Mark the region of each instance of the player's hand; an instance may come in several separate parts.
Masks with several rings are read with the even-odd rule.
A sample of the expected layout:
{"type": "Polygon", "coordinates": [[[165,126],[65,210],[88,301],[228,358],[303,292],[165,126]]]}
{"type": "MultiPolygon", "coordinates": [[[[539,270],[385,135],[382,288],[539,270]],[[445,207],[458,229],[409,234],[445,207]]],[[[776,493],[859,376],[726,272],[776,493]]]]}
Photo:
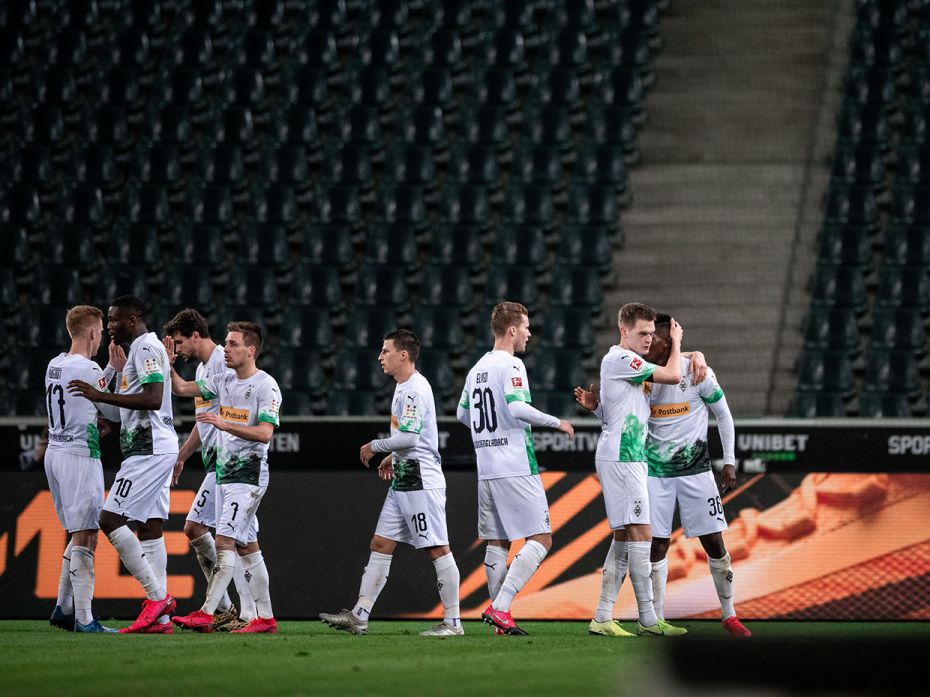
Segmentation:
{"type": "Polygon", "coordinates": [[[226,431],[226,422],[215,413],[203,412],[196,414],[195,420],[199,423],[205,423],[213,426],[222,431],[226,431]]]}
{"type": "Polygon", "coordinates": [[[568,421],[563,419],[559,422],[558,430],[563,432],[567,434],[571,441],[574,437],[574,429],[568,421]]]}
{"type": "Polygon", "coordinates": [[[698,384],[704,380],[707,374],[707,363],[704,354],[699,351],[693,351],[691,357],[690,364],[691,368],[692,384],[698,384]]]}
{"type": "Polygon", "coordinates": [[[683,336],[683,329],[681,325],[673,318],[671,318],[670,325],[670,330],[669,335],[673,342],[677,342],[679,347],[683,336]]]}
{"type": "Polygon", "coordinates": [[[378,467],[378,472],[379,478],[386,481],[390,481],[394,478],[394,474],[392,454],[389,453],[381,462],[378,467]]]}
{"type": "Polygon", "coordinates": [[[166,336],[161,340],[164,346],[168,357],[169,365],[173,366],[177,356],[175,343],[172,337],[166,336]]]}
{"type": "Polygon", "coordinates": [[[118,373],[122,372],[127,361],[127,357],[122,347],[114,341],[111,341],[108,347],[108,362],[118,373]]]}
{"type": "Polygon", "coordinates": [[[587,390],[581,387],[574,387],[574,395],[576,400],[581,406],[590,411],[592,411],[598,407],[598,399],[593,384],[591,384],[587,390]]]}
{"type": "Polygon", "coordinates": [[[185,461],[181,459],[178,459],[175,464],[173,469],[172,476],[172,487],[176,487],[178,484],[180,475],[183,472],[185,461]]]}
{"type": "Polygon", "coordinates": [[[99,397],[104,394],[95,387],[82,380],[73,380],[68,383],[68,391],[71,395],[83,397],[93,402],[99,401],[99,397]]]}
{"type": "Polygon", "coordinates": [[[723,466],[722,475],[722,488],[721,493],[724,494],[731,489],[735,488],[736,482],[735,466],[731,464],[728,464],[723,466]]]}
{"type": "Polygon", "coordinates": [[[107,436],[112,430],[112,423],[106,419],[98,416],[97,421],[97,427],[98,433],[101,438],[107,436]]]}
{"type": "Polygon", "coordinates": [[[370,442],[364,444],[360,449],[360,461],[366,468],[369,467],[370,461],[375,454],[371,447],[370,442]]]}

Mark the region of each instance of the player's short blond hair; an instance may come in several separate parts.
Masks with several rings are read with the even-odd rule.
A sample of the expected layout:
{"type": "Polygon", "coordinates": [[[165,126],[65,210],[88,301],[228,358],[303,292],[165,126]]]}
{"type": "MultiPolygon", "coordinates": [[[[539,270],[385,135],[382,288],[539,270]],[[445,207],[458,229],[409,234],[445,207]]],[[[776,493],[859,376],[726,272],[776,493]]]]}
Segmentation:
{"type": "Polygon", "coordinates": [[[70,337],[74,339],[85,334],[100,321],[102,326],[103,316],[103,312],[96,307],[87,305],[80,305],[72,307],[68,310],[65,319],[66,323],[66,327],[70,337]]]}
{"type": "Polygon", "coordinates": [[[618,326],[624,326],[628,329],[632,329],[638,320],[651,321],[655,321],[657,312],[648,305],[633,302],[623,305],[618,312],[618,326]]]}
{"type": "Polygon", "coordinates": [[[509,327],[518,325],[522,316],[528,316],[528,310],[524,305],[514,302],[503,302],[496,305],[493,309],[491,315],[490,326],[493,333],[496,337],[500,337],[504,335],[509,327]]]}

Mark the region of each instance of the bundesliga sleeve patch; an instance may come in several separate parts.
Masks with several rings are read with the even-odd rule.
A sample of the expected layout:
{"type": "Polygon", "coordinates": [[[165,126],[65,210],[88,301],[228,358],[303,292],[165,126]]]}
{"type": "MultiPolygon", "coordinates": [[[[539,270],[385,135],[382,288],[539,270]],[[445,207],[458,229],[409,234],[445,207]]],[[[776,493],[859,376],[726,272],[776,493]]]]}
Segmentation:
{"type": "Polygon", "coordinates": [[[630,367],[634,370],[640,370],[643,365],[643,360],[638,357],[633,357],[630,362],[630,367]]]}
{"type": "Polygon", "coordinates": [[[523,385],[522,376],[515,376],[511,378],[512,387],[520,389],[524,386],[523,385]]]}
{"type": "Polygon", "coordinates": [[[105,390],[107,386],[107,382],[105,378],[101,376],[97,381],[98,387],[101,391],[105,390]]]}

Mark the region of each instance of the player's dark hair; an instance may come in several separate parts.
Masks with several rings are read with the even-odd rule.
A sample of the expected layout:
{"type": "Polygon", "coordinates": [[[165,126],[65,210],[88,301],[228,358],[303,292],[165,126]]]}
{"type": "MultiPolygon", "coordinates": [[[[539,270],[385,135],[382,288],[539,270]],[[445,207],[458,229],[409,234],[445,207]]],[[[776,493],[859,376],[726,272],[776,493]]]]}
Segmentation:
{"type": "Polygon", "coordinates": [[[655,323],[656,327],[663,326],[671,326],[671,316],[667,314],[661,313],[657,313],[655,317],[655,323]]]}
{"type": "Polygon", "coordinates": [[[171,336],[176,333],[180,333],[183,337],[191,337],[195,331],[203,338],[209,338],[209,326],[207,320],[196,309],[190,308],[185,308],[177,313],[174,317],[164,325],[164,336],[171,336]]]}
{"type": "Polygon", "coordinates": [[[514,302],[501,302],[494,307],[491,314],[490,325],[492,331],[495,337],[503,337],[509,327],[518,325],[522,316],[528,316],[528,310],[524,305],[514,302]]]}
{"type": "Polygon", "coordinates": [[[146,304],[139,297],[131,295],[125,295],[118,297],[111,302],[109,306],[122,308],[128,310],[132,313],[144,318],[148,311],[146,304]]]}
{"type": "Polygon", "coordinates": [[[407,351],[410,358],[411,362],[415,363],[418,358],[420,351],[420,343],[416,334],[412,331],[408,329],[398,329],[385,336],[384,339],[392,341],[395,347],[400,351],[407,351]]]}
{"type": "Polygon", "coordinates": [[[638,320],[653,321],[656,319],[656,313],[654,309],[647,305],[633,302],[623,305],[620,309],[618,315],[618,324],[629,329],[633,327],[638,320]]]}
{"type": "Polygon", "coordinates": [[[262,338],[262,331],[259,325],[246,321],[235,321],[227,324],[227,332],[238,332],[243,334],[243,343],[247,346],[253,346],[256,348],[255,357],[257,358],[261,350],[263,341],[262,338]]]}

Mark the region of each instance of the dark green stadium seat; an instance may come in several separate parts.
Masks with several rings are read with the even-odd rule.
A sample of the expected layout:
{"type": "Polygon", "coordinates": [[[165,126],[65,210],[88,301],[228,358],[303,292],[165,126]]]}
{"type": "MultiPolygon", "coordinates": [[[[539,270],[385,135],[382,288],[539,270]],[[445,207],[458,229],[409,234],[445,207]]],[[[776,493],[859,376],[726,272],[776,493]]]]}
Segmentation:
{"type": "Polygon", "coordinates": [[[861,342],[856,313],[853,309],[812,308],[808,315],[804,337],[804,348],[820,350],[840,350],[852,355],[858,354],[861,347],[861,342]]]}
{"type": "Polygon", "coordinates": [[[171,63],[176,66],[186,66],[208,70],[214,61],[214,48],[212,39],[209,33],[198,29],[189,29],[182,34],[179,40],[171,45],[170,50],[171,63]]]}
{"type": "MultiPolygon", "coordinates": [[[[431,148],[422,145],[412,144],[399,144],[385,155],[385,176],[391,180],[401,183],[410,184],[430,189],[436,187],[437,171],[431,148]]],[[[369,176],[369,182],[374,177],[369,176]]]]}
{"type": "Polygon", "coordinates": [[[554,268],[550,285],[550,295],[549,299],[550,307],[583,309],[594,315],[599,315],[603,298],[600,277],[596,274],[592,274],[589,268],[582,266],[559,265],[554,268]]]}
{"type": "MultiPolygon", "coordinates": [[[[252,67],[258,69],[267,78],[276,74],[280,68],[278,53],[286,52],[286,39],[276,39],[275,33],[269,29],[258,27],[249,28],[236,42],[232,54],[232,60],[235,65],[252,67]]],[[[264,3],[265,7],[272,3],[264,3]]]]}
{"type": "Polygon", "coordinates": [[[549,254],[546,243],[546,238],[543,230],[535,226],[502,223],[497,231],[492,256],[496,264],[516,266],[521,265],[526,265],[537,272],[542,272],[547,268],[549,260],[549,254]]]}
{"type": "Polygon", "coordinates": [[[382,114],[391,106],[393,98],[391,87],[390,71],[386,66],[376,65],[365,65],[347,75],[345,90],[351,104],[367,106],[379,110],[382,114]]]}
{"type": "Polygon", "coordinates": [[[44,265],[42,274],[38,275],[30,289],[29,295],[34,301],[44,305],[65,306],[70,306],[75,304],[85,296],[82,284],[81,270],[76,267],[68,265],[44,265]]]}
{"type": "Polygon", "coordinates": [[[288,75],[283,75],[281,81],[287,91],[287,100],[289,104],[310,107],[320,111],[327,111],[330,107],[328,76],[325,69],[317,66],[307,65],[288,75]]]}
{"type": "Polygon", "coordinates": [[[904,225],[919,224],[923,226],[930,226],[930,186],[920,186],[896,185],[893,194],[891,218],[893,224],[904,225]]]}
{"type": "Polygon", "coordinates": [[[645,91],[639,71],[634,68],[618,67],[598,74],[595,78],[598,96],[605,106],[616,107],[621,107],[627,110],[633,123],[642,123],[645,119],[645,110],[644,103],[645,91]]]}
{"type": "Polygon", "coordinates": [[[920,371],[917,358],[909,350],[887,350],[873,348],[866,357],[863,383],[866,390],[887,390],[903,395],[911,399],[918,399],[923,392],[920,371]]]}
{"type": "Polygon", "coordinates": [[[215,185],[208,185],[188,191],[187,200],[187,219],[192,223],[219,227],[228,229],[234,227],[234,207],[232,193],[229,187],[215,185]]]}
{"type": "Polygon", "coordinates": [[[476,145],[472,145],[458,148],[454,148],[450,154],[450,159],[447,169],[449,180],[454,182],[474,184],[482,186],[492,193],[500,188],[502,175],[498,161],[496,149],[492,146],[476,145]]]}
{"type": "Polygon", "coordinates": [[[36,229],[42,227],[42,210],[38,188],[27,185],[14,185],[6,191],[0,190],[0,222],[24,226],[31,229],[36,229]]]}
{"type": "Polygon", "coordinates": [[[447,67],[453,70],[463,70],[463,49],[461,40],[457,32],[453,29],[442,27],[438,27],[429,35],[421,48],[422,52],[421,58],[426,65],[447,67]]]}
{"type": "Polygon", "coordinates": [[[475,184],[468,183],[457,185],[446,185],[443,189],[443,194],[438,219],[444,223],[461,224],[476,226],[486,229],[491,225],[491,213],[487,190],[482,186],[475,184]]]}
{"type": "Polygon", "coordinates": [[[380,400],[373,394],[366,392],[348,392],[344,391],[332,392],[327,393],[325,414],[336,416],[371,416],[385,414],[390,405],[387,403],[385,408],[385,400],[380,400]]]}
{"type": "Polygon", "coordinates": [[[0,310],[4,315],[9,316],[17,314],[20,310],[20,306],[19,291],[16,284],[16,276],[22,273],[11,267],[0,266],[0,310]]]}
{"type": "Polygon", "coordinates": [[[367,349],[376,354],[381,348],[385,336],[400,327],[398,312],[391,307],[357,307],[349,314],[344,331],[345,346],[350,347],[367,349]]]}
{"type": "Polygon", "coordinates": [[[553,307],[544,312],[534,323],[534,333],[540,336],[541,343],[546,347],[561,350],[569,350],[583,356],[589,356],[593,353],[595,337],[590,314],[586,309],[577,309],[562,307],[553,307]]]}
{"type": "Polygon", "coordinates": [[[412,322],[412,328],[417,334],[422,346],[431,350],[438,350],[446,352],[453,356],[460,356],[464,350],[466,338],[461,319],[461,313],[458,308],[436,307],[421,307],[415,312],[412,322]]]}
{"type": "Polygon", "coordinates": [[[377,193],[375,220],[383,222],[404,224],[418,231],[424,230],[428,224],[426,201],[421,187],[409,184],[398,184],[386,183],[377,193]]]}
{"type": "MultiPolygon", "coordinates": [[[[130,166],[130,174],[132,179],[138,183],[163,185],[174,191],[180,189],[185,183],[183,167],[179,150],[176,146],[169,144],[154,144],[137,148],[133,154],[130,166]]],[[[113,173],[109,176],[117,178],[121,175],[116,167],[112,166],[113,173]]],[[[94,152],[86,149],[87,156],[95,156],[94,152]]],[[[87,181],[87,174],[83,178],[79,177],[80,181],[87,181]]],[[[95,169],[99,171],[102,167],[98,165],[95,169]]],[[[85,163],[90,159],[85,156],[85,163]]]]}
{"type": "Polygon", "coordinates": [[[930,146],[926,145],[920,146],[909,146],[901,145],[896,151],[898,160],[896,167],[896,184],[910,183],[916,185],[922,183],[926,186],[930,181],[930,146]]]}
{"type": "Polygon", "coordinates": [[[612,256],[615,237],[618,248],[622,245],[623,241],[616,228],[603,225],[577,225],[567,224],[559,227],[559,243],[555,257],[563,264],[576,265],[585,265],[591,268],[596,268],[604,275],[612,269],[612,256]]]}
{"type": "Polygon", "coordinates": [[[802,418],[827,417],[845,417],[847,399],[841,394],[836,393],[806,392],[799,391],[795,394],[791,409],[791,416],[802,418]]]}
{"type": "Polygon", "coordinates": [[[139,113],[145,104],[145,96],[139,76],[139,69],[131,66],[118,65],[111,68],[107,73],[106,79],[99,86],[99,91],[96,96],[100,102],[112,105],[119,105],[125,107],[130,114],[139,113]]]}
{"type": "Polygon", "coordinates": [[[392,389],[395,382],[385,375],[378,361],[379,348],[350,348],[343,350],[338,368],[334,373],[330,389],[330,394],[344,390],[357,391],[369,391],[375,393],[384,393],[390,385],[392,389]]]}
{"type": "Polygon", "coordinates": [[[462,224],[442,226],[443,234],[434,234],[431,238],[430,254],[429,258],[434,263],[440,265],[458,264],[470,269],[477,269],[484,266],[486,257],[484,245],[482,240],[483,232],[480,227],[462,224]]]}
{"type": "Polygon", "coordinates": [[[322,308],[302,307],[296,307],[291,310],[283,312],[281,326],[279,331],[282,346],[305,350],[325,358],[331,355],[336,348],[334,333],[330,316],[328,311],[322,308]]]}
{"type": "Polygon", "coordinates": [[[532,351],[528,353],[525,359],[533,388],[545,391],[561,391],[571,395],[574,387],[585,384],[585,372],[576,352],[565,350],[547,350],[545,351],[532,351]]]}
{"type": "Polygon", "coordinates": [[[150,226],[160,230],[168,230],[172,224],[172,212],[168,188],[160,184],[142,184],[125,192],[123,197],[124,219],[133,224],[140,224],[150,226]]]}
{"type": "Polygon", "coordinates": [[[352,226],[340,224],[323,224],[311,223],[303,227],[300,236],[300,260],[316,266],[331,266],[338,270],[347,270],[355,265],[355,254],[352,242],[352,226]]]}
{"type": "Polygon", "coordinates": [[[854,310],[860,317],[867,311],[869,297],[862,269],[852,266],[841,266],[825,264],[819,264],[813,280],[812,301],[812,307],[831,307],[854,310]]]}
{"type": "MultiPolygon", "coordinates": [[[[577,403],[571,390],[547,390],[535,388],[535,378],[532,382],[534,386],[531,391],[532,405],[539,410],[557,417],[571,420],[580,415],[591,415],[588,411],[581,408],[577,403]]],[[[579,385],[584,385],[582,381],[579,385]]]]}
{"type": "Polygon", "coordinates": [[[312,352],[299,348],[281,348],[273,355],[259,360],[272,367],[272,372],[284,392],[284,404],[287,399],[287,390],[292,389],[304,391],[315,397],[323,395],[327,389],[327,382],[324,370],[318,356],[312,352]]]}
{"type": "MultiPolygon", "coordinates": [[[[25,226],[20,225],[0,224],[0,267],[17,269],[21,272],[31,270],[34,261],[29,232],[25,226]]],[[[52,235],[46,238],[46,247],[43,251],[43,263],[63,263],[62,255],[54,256],[49,254],[49,242],[53,240],[59,241],[62,246],[65,241],[58,235],[52,235]]],[[[90,239],[79,239],[79,241],[85,243],[92,248],[90,239]]]]}
{"type": "Polygon", "coordinates": [[[22,324],[18,333],[17,342],[19,346],[40,349],[39,353],[48,354],[49,359],[57,352],[68,350],[71,342],[65,323],[65,316],[67,312],[67,307],[38,307],[34,306],[26,309],[31,321],[22,324]]]}
{"type": "Polygon", "coordinates": [[[574,182],[589,184],[602,184],[612,186],[621,203],[627,203],[629,198],[625,196],[627,189],[626,154],[622,146],[616,145],[605,144],[585,147],[578,150],[577,158],[572,168],[574,182]]]}
{"type": "Polygon", "coordinates": [[[876,312],[874,323],[872,327],[870,340],[872,347],[880,347],[884,349],[896,349],[907,350],[917,357],[924,357],[930,348],[928,344],[928,336],[921,309],[888,309],[876,312]]]}
{"type": "Polygon", "coordinates": [[[176,233],[175,253],[177,261],[186,265],[197,265],[212,273],[218,272],[227,266],[227,260],[222,228],[216,226],[195,224],[180,226],[176,233]]]}
{"type": "Polygon", "coordinates": [[[484,292],[486,298],[505,299],[521,303],[532,313],[538,309],[540,301],[540,294],[537,271],[530,267],[521,265],[517,266],[509,266],[496,264],[489,267],[484,292]]]}
{"type": "Polygon", "coordinates": [[[474,270],[466,266],[452,264],[447,266],[431,265],[424,268],[420,282],[418,298],[420,307],[435,307],[456,308],[463,312],[471,307],[474,302],[474,292],[470,281],[474,274],[474,270]]]}
{"type": "Polygon", "coordinates": [[[338,146],[334,144],[326,148],[323,155],[322,169],[326,179],[335,183],[347,184],[357,187],[361,190],[367,190],[372,187],[376,179],[372,163],[371,148],[365,143],[356,143],[350,142],[338,146]]]}
{"type": "Polygon", "coordinates": [[[27,118],[23,130],[24,141],[28,143],[46,144],[55,146],[63,141],[65,133],[65,122],[61,107],[51,105],[37,104],[32,108],[31,113],[27,118]]]}
{"type": "Polygon", "coordinates": [[[276,275],[272,270],[261,267],[237,267],[231,271],[225,287],[224,300],[232,304],[251,304],[261,306],[269,310],[276,308],[279,304],[279,295],[276,275]]]}
{"type": "Polygon", "coordinates": [[[537,95],[543,103],[557,107],[568,109],[573,112],[579,112],[584,105],[580,81],[573,68],[557,65],[546,70],[539,77],[539,85],[537,95]]]}
{"type": "MultiPolygon", "coordinates": [[[[312,106],[294,104],[286,107],[273,117],[274,131],[274,138],[278,143],[301,147],[310,153],[319,149],[319,129],[315,111],[312,106]]],[[[238,130],[243,133],[242,140],[248,140],[255,136],[246,136],[244,129],[252,130],[249,126],[244,125],[238,130]]],[[[246,111],[249,115],[249,122],[251,122],[251,112],[246,111]]]]}
{"type": "Polygon", "coordinates": [[[901,129],[901,135],[903,143],[907,146],[922,147],[930,143],[930,113],[922,107],[918,105],[906,110],[904,114],[904,122],[901,129]]]}
{"type": "Polygon", "coordinates": [[[368,104],[356,104],[339,113],[334,119],[334,125],[338,130],[338,136],[342,143],[363,143],[368,145],[373,153],[382,150],[384,140],[379,113],[377,108],[368,104]]]}
{"type": "Polygon", "coordinates": [[[50,147],[46,145],[27,145],[20,149],[13,161],[3,163],[4,167],[10,166],[9,172],[5,173],[8,180],[33,186],[46,190],[54,184],[55,174],[55,168],[50,147]]]}
{"type": "Polygon", "coordinates": [[[331,29],[323,27],[317,27],[310,30],[300,41],[296,47],[293,55],[300,66],[310,66],[325,69],[332,79],[339,74],[340,66],[339,51],[335,34],[331,29]]]}
{"type": "Polygon", "coordinates": [[[44,396],[43,392],[44,376],[49,361],[56,354],[67,349],[67,346],[53,351],[48,355],[30,348],[20,348],[15,357],[13,363],[17,369],[12,372],[10,383],[14,390],[27,391],[44,396]]]}
{"type": "Polygon", "coordinates": [[[240,242],[237,249],[237,255],[248,264],[275,270],[280,273],[289,270],[294,260],[291,248],[288,229],[285,224],[275,223],[262,224],[256,223],[243,226],[240,235],[240,242]]]}
{"type": "MultiPolygon", "coordinates": [[[[301,221],[299,217],[297,192],[292,187],[281,184],[272,184],[266,187],[259,186],[249,193],[250,217],[253,222],[283,225],[292,230],[298,229],[301,221]]],[[[345,222],[336,216],[342,215],[343,211],[330,208],[331,220],[345,222]]],[[[341,198],[334,201],[341,202],[341,198]]]]}
{"type": "Polygon", "coordinates": [[[928,280],[928,268],[921,266],[899,266],[888,264],[880,268],[878,293],[876,300],[876,308],[899,308],[920,310],[925,316],[930,315],[930,280],[928,280]]]}
{"type": "MultiPolygon", "coordinates": [[[[93,297],[98,298],[104,303],[123,295],[134,295],[144,299],[150,297],[152,288],[149,283],[151,271],[144,263],[138,260],[135,264],[124,266],[104,267],[98,272],[93,297]]],[[[183,291],[188,288],[176,289],[176,295],[172,296],[175,300],[180,300],[174,304],[179,307],[185,306],[189,301],[184,299],[183,291]]],[[[173,279],[169,276],[165,282],[169,282],[173,279]]],[[[162,296],[168,296],[167,290],[162,296]]],[[[69,304],[74,304],[73,299],[69,304]]]]}
{"type": "Polygon", "coordinates": [[[853,361],[846,352],[838,351],[820,351],[807,349],[801,352],[799,359],[799,391],[830,392],[842,394],[848,398],[852,398],[856,390],[856,385],[853,372],[853,361]]]}
{"type": "Polygon", "coordinates": [[[402,312],[406,311],[409,306],[410,298],[406,280],[406,274],[400,269],[393,266],[372,264],[364,264],[359,270],[356,294],[356,301],[370,308],[392,308],[402,312]]]}
{"type": "Polygon", "coordinates": [[[883,107],[887,111],[894,110],[897,96],[894,72],[891,68],[883,67],[852,69],[848,73],[844,93],[846,98],[856,104],[883,107]]]}
{"type": "MultiPolygon", "coordinates": [[[[37,388],[19,392],[16,398],[14,415],[23,416],[40,417],[47,416],[47,409],[46,398],[44,394],[41,390],[41,384],[38,383],[32,387],[37,388]]],[[[49,355],[46,360],[50,360],[53,356],[49,355]]],[[[67,345],[62,349],[67,351],[67,345]]]]}
{"type": "MultiPolygon", "coordinates": [[[[441,350],[433,348],[426,350],[422,350],[416,364],[417,371],[428,380],[432,388],[436,401],[440,402],[454,396],[458,397],[461,393],[461,387],[455,379],[455,373],[450,355],[441,350]]],[[[437,412],[441,414],[441,405],[437,403],[437,412]]]]}
{"type": "Polygon", "coordinates": [[[505,67],[490,67],[475,76],[471,92],[471,99],[479,105],[504,108],[511,112],[515,111],[519,106],[519,102],[516,79],[513,71],[505,67]]]}
{"type": "Polygon", "coordinates": [[[116,266],[147,265],[154,269],[161,268],[163,261],[162,254],[163,244],[153,229],[147,226],[121,226],[110,233],[105,252],[105,258],[108,264],[116,266]]]}
{"type": "Polygon", "coordinates": [[[550,231],[556,223],[555,209],[551,191],[547,185],[531,184],[520,185],[516,184],[508,187],[505,193],[504,208],[502,219],[507,222],[539,227],[550,231]]]}
{"type": "Polygon", "coordinates": [[[282,419],[292,415],[299,416],[312,416],[316,411],[316,406],[318,401],[310,392],[296,389],[289,389],[284,400],[281,408],[282,414],[282,419]]]}
{"type": "Polygon", "coordinates": [[[820,244],[819,261],[837,265],[857,266],[865,270],[871,270],[873,265],[872,242],[870,232],[867,228],[860,226],[828,223],[823,226],[820,235],[820,244]]]}
{"type": "Polygon", "coordinates": [[[907,226],[891,225],[886,228],[883,243],[883,262],[887,264],[923,266],[930,267],[930,228],[918,225],[907,226]]]}
{"type": "Polygon", "coordinates": [[[650,40],[649,35],[634,28],[624,28],[619,30],[609,29],[606,33],[606,37],[597,54],[598,62],[601,67],[620,67],[631,68],[638,71],[643,82],[643,86],[648,89],[652,87],[655,81],[655,75],[652,68],[650,40]]]}
{"type": "Polygon", "coordinates": [[[866,227],[873,234],[877,231],[879,224],[879,212],[874,193],[869,187],[855,186],[845,186],[833,185],[828,193],[825,219],[828,224],[848,224],[866,227]]]}
{"type": "Polygon", "coordinates": [[[576,71],[583,70],[589,61],[587,36],[581,29],[575,26],[569,25],[560,29],[553,42],[549,45],[547,58],[550,65],[555,66],[564,66],[576,71]]]}
{"type": "Polygon", "coordinates": [[[246,167],[242,149],[238,145],[218,144],[203,150],[199,157],[200,175],[200,181],[210,184],[228,187],[236,191],[241,191],[247,184],[246,167]]]}
{"type": "Polygon", "coordinates": [[[196,111],[198,106],[205,97],[205,91],[203,79],[200,74],[200,69],[196,67],[182,66],[171,69],[162,75],[157,88],[164,102],[177,105],[187,105],[196,111]]]}
{"type": "Polygon", "coordinates": [[[831,179],[834,184],[841,186],[869,186],[876,194],[885,190],[885,167],[884,154],[879,147],[871,146],[860,146],[855,149],[838,148],[834,157],[831,179]]]}
{"type": "MultiPolygon", "coordinates": [[[[144,138],[152,142],[176,144],[184,150],[191,150],[197,143],[194,137],[194,128],[191,119],[191,108],[187,105],[179,105],[167,104],[150,110],[146,118],[146,125],[143,131],[144,138]]],[[[113,113],[118,115],[119,111],[114,109],[113,113]]]]}
{"type": "Polygon", "coordinates": [[[79,184],[68,190],[64,191],[61,197],[59,207],[59,216],[64,222],[90,225],[99,230],[107,227],[109,220],[104,201],[102,190],[93,184],[79,184]]]}
{"type": "Polygon", "coordinates": [[[587,224],[615,226],[619,224],[619,201],[613,185],[602,183],[576,184],[569,190],[565,220],[570,223],[586,225],[587,224]]]}
{"type": "MultiPolygon", "coordinates": [[[[162,281],[161,302],[171,307],[194,307],[208,316],[216,310],[217,304],[213,277],[203,274],[203,268],[195,265],[176,265],[166,268],[162,281]]],[[[241,278],[231,279],[223,299],[231,303],[242,303],[246,301],[259,303],[263,300],[251,286],[246,293],[245,283],[241,278]]]]}
{"type": "Polygon", "coordinates": [[[853,148],[861,145],[877,147],[886,152],[892,147],[892,132],[888,120],[888,116],[883,108],[879,107],[859,106],[846,101],[841,109],[838,130],[838,148],[853,148]]]}
{"type": "Polygon", "coordinates": [[[412,76],[409,92],[413,103],[436,107],[446,111],[450,110],[456,105],[454,100],[455,92],[453,73],[451,69],[445,66],[434,65],[425,67],[419,74],[412,76]]]}
{"type": "Polygon", "coordinates": [[[860,397],[860,403],[859,416],[870,418],[908,418],[912,416],[910,403],[906,395],[882,390],[864,390],[860,397]]]}
{"type": "MultiPolygon", "coordinates": [[[[501,153],[507,152],[510,148],[510,128],[507,118],[506,110],[500,107],[488,106],[481,106],[470,109],[462,114],[460,129],[465,142],[478,145],[493,146],[501,153]]],[[[529,130],[530,124],[525,116],[521,130],[529,130]]]]}
{"type": "Polygon", "coordinates": [[[561,152],[558,146],[554,145],[523,146],[517,149],[510,167],[511,181],[527,184],[541,184],[547,186],[553,191],[560,190],[564,187],[564,175],[561,159],[561,152]]]}
{"type": "Polygon", "coordinates": [[[401,109],[398,114],[396,122],[400,128],[402,139],[407,143],[427,145],[433,148],[435,152],[447,149],[445,125],[442,111],[439,107],[422,104],[406,109],[401,109]]]}
{"type": "Polygon", "coordinates": [[[365,259],[368,264],[389,265],[397,267],[399,272],[413,272],[419,263],[416,231],[405,223],[377,223],[367,228],[366,239],[366,252],[365,259]]]}

